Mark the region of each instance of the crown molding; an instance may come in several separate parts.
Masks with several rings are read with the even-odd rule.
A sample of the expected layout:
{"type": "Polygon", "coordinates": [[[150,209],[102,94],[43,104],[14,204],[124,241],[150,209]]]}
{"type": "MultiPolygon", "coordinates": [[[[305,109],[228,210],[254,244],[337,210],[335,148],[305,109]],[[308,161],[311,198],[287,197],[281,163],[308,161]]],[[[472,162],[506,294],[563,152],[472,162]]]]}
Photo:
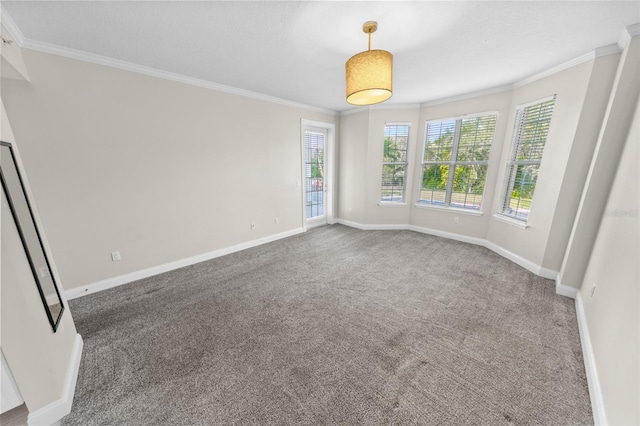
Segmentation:
{"type": "Polygon", "coordinates": [[[50,54],[100,65],[186,84],[263,101],[295,108],[303,109],[330,115],[338,115],[337,111],[296,102],[285,99],[237,88],[161,70],[128,62],[48,43],[26,39],[4,7],[0,7],[0,20],[17,43],[19,47],[50,54]]]}
{"type": "Polygon", "coordinates": [[[594,53],[595,57],[596,58],[604,56],[612,55],[613,54],[617,54],[621,52],[621,50],[617,44],[611,44],[609,45],[600,47],[595,49],[594,53]]]}
{"type": "Polygon", "coordinates": [[[457,95],[425,102],[419,105],[422,108],[447,103],[468,99],[492,94],[508,91],[512,89],[512,84],[504,85],[481,90],[469,93],[457,95]]]}
{"type": "Polygon", "coordinates": [[[24,36],[4,7],[0,4],[0,21],[5,28],[9,33],[15,42],[20,46],[21,48],[25,40],[24,36]]]}
{"type": "Polygon", "coordinates": [[[516,82],[513,84],[513,88],[520,87],[531,83],[562,71],[573,67],[583,63],[587,62],[596,58],[595,50],[590,52],[556,66],[516,82]]]}
{"type": "Polygon", "coordinates": [[[625,30],[628,34],[632,37],[640,35],[640,22],[633,24],[626,27],[625,30]]]}
{"type": "Polygon", "coordinates": [[[365,111],[376,110],[387,110],[410,109],[418,109],[421,105],[417,103],[405,104],[385,104],[381,103],[377,104],[368,106],[357,107],[352,109],[341,111],[338,115],[343,116],[365,111]]]}
{"type": "Polygon", "coordinates": [[[338,114],[341,116],[344,116],[362,112],[369,111],[369,108],[367,107],[358,107],[351,109],[342,111],[338,114]]]}
{"type": "Polygon", "coordinates": [[[621,33],[619,40],[617,44],[620,50],[622,50],[627,46],[633,36],[634,37],[640,35],[640,22],[625,27],[621,33]]]}
{"type": "Polygon", "coordinates": [[[23,43],[22,47],[27,49],[55,55],[114,68],[145,75],[217,91],[236,95],[291,107],[332,115],[338,115],[336,111],[300,103],[272,96],[220,84],[179,74],[161,70],[107,57],[43,42],[38,42],[26,39],[23,43]]]}

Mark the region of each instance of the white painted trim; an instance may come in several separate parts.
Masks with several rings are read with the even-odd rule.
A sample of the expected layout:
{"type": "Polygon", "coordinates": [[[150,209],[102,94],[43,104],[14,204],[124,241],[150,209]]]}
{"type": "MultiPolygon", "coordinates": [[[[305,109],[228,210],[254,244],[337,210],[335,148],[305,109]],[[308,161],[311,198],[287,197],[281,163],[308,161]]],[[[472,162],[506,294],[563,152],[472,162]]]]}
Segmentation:
{"type": "Polygon", "coordinates": [[[412,225],[408,225],[408,229],[412,231],[431,235],[472,244],[477,245],[484,246],[484,239],[473,237],[468,236],[429,228],[420,227],[412,225]]]}
{"type": "Polygon", "coordinates": [[[617,44],[611,44],[609,45],[600,47],[595,49],[595,56],[596,58],[606,56],[613,54],[618,54],[622,51],[621,50],[617,44]]]}
{"type": "Polygon", "coordinates": [[[577,291],[577,296],[575,300],[576,312],[586,373],[595,426],[604,426],[608,424],[606,410],[595,359],[595,355],[593,349],[590,338],[586,316],[584,310],[581,293],[577,291]]]}
{"type": "Polygon", "coordinates": [[[339,218],[338,217],[337,223],[354,228],[362,230],[408,230],[408,225],[404,224],[363,224],[339,218]]]}
{"type": "Polygon", "coordinates": [[[30,412],[28,416],[28,425],[50,425],[54,424],[70,413],[72,406],[75,390],[78,375],[81,361],[83,342],[82,338],[80,334],[76,334],[64,386],[63,393],[61,398],[33,412],[30,412]]]}
{"type": "Polygon", "coordinates": [[[595,59],[596,55],[594,50],[578,57],[541,72],[533,75],[522,80],[518,81],[513,84],[513,88],[520,87],[534,82],[550,76],[557,73],[581,64],[589,61],[595,59]]]}
{"type": "Polygon", "coordinates": [[[463,94],[451,96],[439,99],[428,101],[420,104],[420,107],[423,108],[441,104],[449,103],[464,100],[493,94],[507,91],[512,90],[512,83],[504,85],[463,94]]]}
{"type": "Polygon", "coordinates": [[[556,280],[560,272],[543,267],[520,256],[492,242],[482,238],[474,237],[430,228],[426,228],[413,225],[401,224],[363,224],[343,219],[338,219],[337,222],[344,225],[363,230],[408,230],[468,243],[485,247],[535,274],[544,278],[556,280]]]}
{"type": "Polygon", "coordinates": [[[579,291],[577,288],[572,287],[562,284],[561,279],[562,276],[561,273],[558,273],[556,279],[556,294],[568,297],[572,299],[576,299],[578,295],[579,291]]]}
{"type": "MultiPolygon", "coordinates": [[[[559,271],[557,271],[546,268],[540,266],[540,269],[538,275],[542,277],[548,279],[553,280],[555,281],[559,275],[559,271]]],[[[560,294],[558,292],[558,288],[556,286],[556,294],[560,294]]],[[[557,281],[556,284],[557,286],[557,281]]]]}
{"type": "Polygon", "coordinates": [[[480,210],[470,209],[466,209],[462,208],[443,205],[432,204],[424,202],[417,202],[414,204],[414,208],[447,212],[455,214],[458,214],[474,216],[482,216],[485,214],[480,210]]]}
{"type": "Polygon", "coordinates": [[[322,225],[335,223],[335,218],[336,214],[335,209],[336,187],[335,170],[337,170],[336,163],[336,137],[335,124],[305,119],[301,119],[300,136],[300,153],[301,175],[300,180],[301,184],[303,228],[306,229],[322,225]],[[323,197],[324,202],[325,214],[320,224],[314,224],[313,218],[307,222],[305,201],[306,193],[306,188],[305,175],[306,171],[304,159],[304,136],[305,130],[312,130],[317,129],[325,133],[326,142],[324,152],[325,157],[328,161],[325,162],[324,191],[323,197]]]}
{"type": "MultiPolygon", "coordinates": [[[[539,276],[542,269],[541,266],[510,251],[490,241],[485,241],[485,247],[504,257],[513,262],[535,274],[539,276]]],[[[552,277],[555,278],[555,275],[552,277]]]]}
{"type": "Polygon", "coordinates": [[[640,22],[633,24],[626,27],[625,30],[629,35],[630,36],[632,37],[640,35],[640,22]]]}
{"type": "Polygon", "coordinates": [[[640,23],[635,23],[624,28],[621,33],[618,41],[617,45],[620,50],[624,50],[629,43],[631,39],[636,36],[640,35],[640,23]]]}
{"type": "Polygon", "coordinates": [[[381,103],[379,104],[375,104],[368,107],[371,110],[384,110],[405,109],[418,109],[421,105],[418,103],[404,104],[397,104],[381,103]]]}
{"type": "Polygon", "coordinates": [[[18,45],[20,47],[24,44],[25,38],[23,34],[13,20],[4,7],[0,5],[0,21],[4,26],[6,30],[10,33],[13,39],[18,45]]]}
{"type": "Polygon", "coordinates": [[[358,107],[346,110],[339,112],[340,116],[348,115],[360,112],[364,112],[374,110],[385,110],[412,109],[416,109],[420,108],[420,104],[396,104],[382,103],[380,104],[374,104],[376,105],[358,107]]]}
{"type": "Polygon", "coordinates": [[[493,218],[502,222],[518,227],[522,229],[526,229],[530,227],[527,222],[523,221],[498,213],[497,213],[493,215],[493,218]]]}
{"type": "Polygon", "coordinates": [[[64,57],[109,67],[154,77],[231,94],[296,108],[333,115],[338,115],[336,111],[300,103],[272,96],[208,81],[132,63],[91,53],[43,42],[25,39],[20,47],[32,50],[64,57]]]}
{"type": "Polygon", "coordinates": [[[227,247],[191,257],[167,263],[138,271],[118,276],[71,289],[65,292],[67,300],[69,300],[115,287],[135,281],[198,263],[257,246],[302,233],[304,230],[302,227],[291,230],[227,247]]]}

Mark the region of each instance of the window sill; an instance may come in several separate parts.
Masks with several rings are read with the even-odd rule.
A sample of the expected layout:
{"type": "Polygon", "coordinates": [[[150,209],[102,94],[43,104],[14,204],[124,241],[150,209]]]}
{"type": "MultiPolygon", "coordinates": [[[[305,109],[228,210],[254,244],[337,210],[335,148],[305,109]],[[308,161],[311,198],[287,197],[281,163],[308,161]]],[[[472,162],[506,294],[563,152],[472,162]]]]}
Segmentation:
{"type": "Polygon", "coordinates": [[[493,215],[494,218],[502,222],[518,227],[522,229],[526,229],[530,227],[530,225],[526,222],[497,213],[493,215]]]}
{"type": "Polygon", "coordinates": [[[394,201],[388,202],[384,202],[382,201],[378,203],[378,206],[385,207],[406,207],[408,203],[404,202],[392,202],[394,201]]]}
{"type": "Polygon", "coordinates": [[[444,211],[459,214],[464,214],[474,216],[481,216],[485,213],[479,210],[475,210],[459,208],[455,207],[426,204],[416,203],[415,207],[422,209],[428,209],[433,210],[444,211]]]}

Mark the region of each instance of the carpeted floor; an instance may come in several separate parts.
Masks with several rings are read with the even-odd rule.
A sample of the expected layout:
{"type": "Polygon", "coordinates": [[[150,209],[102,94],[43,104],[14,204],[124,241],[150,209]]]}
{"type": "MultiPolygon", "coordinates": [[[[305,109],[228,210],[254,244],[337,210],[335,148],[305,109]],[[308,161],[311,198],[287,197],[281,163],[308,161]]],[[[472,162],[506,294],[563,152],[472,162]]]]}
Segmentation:
{"type": "Polygon", "coordinates": [[[573,300],[556,295],[553,282],[536,276],[485,248],[408,231],[362,231],[334,225],[71,301],[71,309],[85,345],[72,411],[63,425],[124,425],[301,424],[379,425],[394,424],[455,425],[571,425],[593,424],[573,300]]]}

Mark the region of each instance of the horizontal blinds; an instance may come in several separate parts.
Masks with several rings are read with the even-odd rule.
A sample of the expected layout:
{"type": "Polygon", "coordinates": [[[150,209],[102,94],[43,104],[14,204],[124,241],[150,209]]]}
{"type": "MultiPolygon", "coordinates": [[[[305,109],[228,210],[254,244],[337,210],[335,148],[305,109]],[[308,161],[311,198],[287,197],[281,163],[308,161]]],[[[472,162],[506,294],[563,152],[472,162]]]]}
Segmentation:
{"type": "Polygon", "coordinates": [[[528,219],[531,203],[537,180],[540,165],[548,133],[555,104],[555,96],[552,99],[518,109],[516,113],[516,119],[510,160],[507,166],[506,192],[502,203],[502,213],[524,221],[528,219]]]}
{"type": "Polygon", "coordinates": [[[429,123],[427,127],[425,144],[424,161],[427,162],[448,162],[451,160],[451,156],[454,140],[456,124],[456,120],[429,123]]]}
{"type": "Polygon", "coordinates": [[[404,201],[405,187],[405,178],[408,161],[407,155],[408,151],[409,136],[410,126],[406,124],[386,124],[384,131],[384,142],[381,193],[381,201],[394,202],[400,202],[404,201]]]}
{"type": "Polygon", "coordinates": [[[417,202],[477,210],[481,208],[488,166],[488,162],[497,119],[497,114],[489,114],[427,123],[420,191],[417,202]]]}
{"type": "Polygon", "coordinates": [[[550,100],[518,110],[516,118],[517,124],[517,129],[514,135],[514,145],[512,155],[512,161],[523,162],[538,162],[541,160],[548,133],[555,104],[555,99],[550,100]]]}
{"type": "Polygon", "coordinates": [[[484,116],[467,119],[462,120],[456,160],[459,162],[467,161],[476,162],[484,162],[488,161],[496,122],[496,115],[484,116]]]}
{"type": "Polygon", "coordinates": [[[408,142],[409,134],[409,125],[385,125],[385,132],[384,155],[384,163],[399,163],[397,162],[406,163],[407,161],[408,142]]]}

